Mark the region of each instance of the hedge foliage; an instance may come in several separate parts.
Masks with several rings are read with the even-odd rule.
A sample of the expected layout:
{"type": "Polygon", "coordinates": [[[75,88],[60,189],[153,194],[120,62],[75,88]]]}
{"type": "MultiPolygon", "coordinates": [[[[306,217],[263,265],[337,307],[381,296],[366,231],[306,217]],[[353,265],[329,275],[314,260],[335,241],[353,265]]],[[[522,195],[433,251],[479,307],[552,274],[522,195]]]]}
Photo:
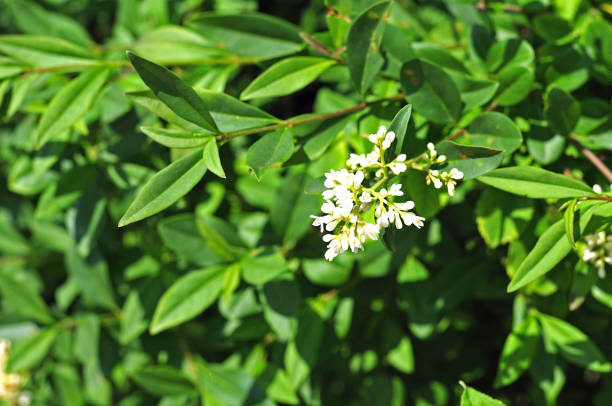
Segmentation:
{"type": "Polygon", "coordinates": [[[612,6],[601,0],[286,1],[205,0],[0,0],[0,404],[65,405],[382,405],[612,404],[612,228],[612,174],[605,163],[612,147],[612,6]],[[312,217],[341,206],[338,171],[347,168],[347,159],[362,162],[373,149],[381,163],[375,175],[347,174],[375,199],[403,188],[388,207],[404,201],[409,221],[397,214],[388,221],[355,192],[344,199],[357,202],[338,229],[327,228],[329,247],[362,221],[373,223],[375,240],[325,261],[326,246],[312,217]],[[381,125],[396,138],[375,138],[381,125]]]}

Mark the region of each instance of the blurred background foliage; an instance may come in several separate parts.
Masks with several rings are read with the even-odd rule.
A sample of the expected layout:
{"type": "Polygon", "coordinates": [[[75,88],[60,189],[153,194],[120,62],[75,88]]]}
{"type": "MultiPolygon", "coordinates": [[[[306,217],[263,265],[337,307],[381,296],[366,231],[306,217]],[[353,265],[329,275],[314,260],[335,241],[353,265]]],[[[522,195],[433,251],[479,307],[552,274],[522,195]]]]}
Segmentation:
{"type": "MultiPolygon", "coordinates": [[[[337,122],[294,128],[297,146],[319,133],[328,134],[318,150],[297,151],[282,168],[273,164],[258,181],[247,165],[248,149],[260,136],[238,137],[220,151],[227,180],[208,172],[192,191],[162,213],[122,228],[116,226],[146,180],[185,153],[153,143],[139,128],[173,121],[151,112],[151,101],[133,92],[147,89],[125,59],[126,49],[168,67],[194,88],[239,96],[254,78],[286,54],[321,56],[316,43],[341,55],[350,21],[375,2],[366,0],[274,1],[236,0],[0,0],[0,337],[13,343],[7,369],[20,373],[20,390],[35,405],[242,405],[267,404],[441,405],[458,403],[463,391],[460,380],[511,405],[612,405],[612,340],[612,275],[602,278],[573,252],[544,276],[516,293],[505,292],[509,281],[543,232],[563,216],[559,200],[532,200],[487,187],[474,180],[463,182],[453,200],[425,186],[418,172],[406,175],[407,193],[427,220],[424,230],[406,230],[396,237],[395,252],[376,242],[357,255],[346,254],[329,263],[322,259],[324,248],[308,216],[319,212],[320,198],[302,191],[328,169],[342,167],[350,149],[362,153],[366,147],[360,136],[388,123],[406,102],[380,103],[337,122]],[[210,23],[198,26],[200,12],[239,17],[222,21],[230,31],[242,32],[242,16],[257,11],[291,23],[295,32],[310,33],[305,42],[291,38],[288,51],[254,41],[201,46],[199,37],[234,38],[210,23]],[[82,72],[95,72],[83,82],[95,89],[72,107],[79,113],[39,150],[37,133],[51,100],[82,72]],[[193,299],[201,310],[184,322],[162,322],[182,305],[169,300],[154,329],[149,330],[159,300],[173,283],[189,274],[186,285],[202,286],[193,299]],[[88,53],[95,56],[100,72],[91,69],[88,53]]],[[[461,88],[463,108],[459,127],[465,128],[487,108],[508,115],[523,138],[504,158],[504,165],[540,166],[594,184],[610,183],[581,153],[581,143],[605,158],[611,146],[612,8],[608,2],[595,0],[435,1],[394,1],[383,41],[386,62],[368,95],[370,101],[398,93],[398,61],[411,52],[441,69],[461,88]],[[579,117],[566,135],[554,119],[573,114],[546,97],[555,86],[579,102],[579,117]]],[[[308,87],[281,98],[257,98],[250,103],[279,118],[334,111],[361,103],[345,65],[337,64],[308,87]]],[[[414,150],[450,135],[454,125],[430,123],[414,106],[414,150]]],[[[464,393],[464,404],[498,404],[478,396],[471,403],[464,393]]]]}

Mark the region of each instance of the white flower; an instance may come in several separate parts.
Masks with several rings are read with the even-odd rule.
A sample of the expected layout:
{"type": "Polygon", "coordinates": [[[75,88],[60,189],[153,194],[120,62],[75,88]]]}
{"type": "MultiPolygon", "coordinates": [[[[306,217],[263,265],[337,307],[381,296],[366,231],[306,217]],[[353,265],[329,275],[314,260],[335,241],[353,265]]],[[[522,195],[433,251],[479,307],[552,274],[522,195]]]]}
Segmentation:
{"type": "Polygon", "coordinates": [[[394,141],[395,137],[395,133],[392,131],[391,131],[387,133],[383,142],[382,143],[382,149],[385,150],[390,148],[392,142],[394,141]]]}
{"type": "Polygon", "coordinates": [[[393,162],[390,166],[391,171],[396,175],[398,175],[403,172],[407,170],[407,165],[401,162],[393,162]]]}
{"type": "Polygon", "coordinates": [[[582,251],[581,259],[586,262],[592,263],[597,268],[599,277],[604,278],[606,274],[605,264],[612,265],[612,235],[608,235],[606,231],[601,231],[595,234],[587,235],[584,238],[587,245],[582,251]]]}
{"type": "Polygon", "coordinates": [[[359,198],[359,200],[363,203],[368,203],[372,202],[372,198],[370,194],[367,192],[365,191],[364,190],[359,198]]]}
{"type": "Polygon", "coordinates": [[[463,179],[464,174],[460,171],[455,168],[452,168],[449,174],[450,178],[458,180],[463,179]]]}
{"type": "Polygon", "coordinates": [[[597,194],[601,194],[603,191],[600,185],[596,184],[594,184],[592,188],[595,193],[597,194]]]}
{"type": "MultiPolygon", "coordinates": [[[[402,183],[389,184],[389,171],[397,175],[407,170],[406,155],[402,153],[389,163],[385,162],[381,152],[390,148],[396,137],[393,131],[387,132],[386,126],[381,126],[375,134],[370,134],[368,139],[375,144],[372,151],[366,154],[351,154],[346,162],[347,169],[331,170],[325,174],[324,184],[326,189],[323,193],[324,202],[321,207],[322,216],[311,215],[312,225],[319,228],[323,234],[322,239],[327,245],[324,257],[330,261],[343,252],[349,250],[356,252],[363,249],[367,240],[378,240],[382,229],[393,225],[398,229],[408,226],[422,227],[424,218],[418,216],[411,211],[415,206],[413,201],[395,202],[387,200],[390,196],[397,197],[403,196],[402,183]],[[366,213],[373,208],[376,221],[372,222],[366,220],[366,213]]],[[[452,170],[447,179],[452,181],[452,176],[460,176],[452,170]]]]}
{"type": "Polygon", "coordinates": [[[400,184],[394,184],[390,187],[389,192],[389,194],[393,196],[402,196],[403,194],[403,192],[401,190],[402,185],[400,184]]]}

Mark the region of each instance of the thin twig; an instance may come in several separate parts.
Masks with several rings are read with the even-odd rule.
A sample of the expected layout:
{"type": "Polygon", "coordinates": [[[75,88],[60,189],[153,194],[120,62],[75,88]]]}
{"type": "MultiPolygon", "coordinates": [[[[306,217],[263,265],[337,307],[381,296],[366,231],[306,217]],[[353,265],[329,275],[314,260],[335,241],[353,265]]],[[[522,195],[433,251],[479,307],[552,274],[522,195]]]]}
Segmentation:
{"type": "Polygon", "coordinates": [[[592,151],[582,145],[578,139],[575,134],[571,134],[569,138],[581,151],[584,156],[605,176],[608,181],[612,184],[612,171],[608,168],[604,162],[599,159],[592,151]]]}
{"type": "Polygon", "coordinates": [[[396,95],[367,102],[363,102],[351,107],[332,112],[304,118],[297,120],[287,120],[279,123],[266,126],[248,129],[227,133],[217,136],[217,141],[225,141],[236,137],[253,134],[271,131],[284,128],[289,128],[300,125],[324,120],[349,114],[355,112],[363,110],[369,106],[385,102],[401,100],[404,99],[404,94],[402,93],[396,95]]]}

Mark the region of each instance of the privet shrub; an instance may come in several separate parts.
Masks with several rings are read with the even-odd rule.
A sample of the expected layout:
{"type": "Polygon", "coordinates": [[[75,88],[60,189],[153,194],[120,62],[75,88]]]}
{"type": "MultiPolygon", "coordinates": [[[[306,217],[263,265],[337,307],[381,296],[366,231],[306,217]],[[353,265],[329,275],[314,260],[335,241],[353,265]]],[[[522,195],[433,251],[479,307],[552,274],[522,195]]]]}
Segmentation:
{"type": "Polygon", "coordinates": [[[434,1],[367,1],[261,2],[261,14],[255,1],[3,1],[1,5],[0,68],[0,147],[2,187],[0,219],[0,403],[27,405],[389,405],[612,404],[612,290],[611,173],[604,162],[612,143],[612,7],[599,0],[434,1]]]}

